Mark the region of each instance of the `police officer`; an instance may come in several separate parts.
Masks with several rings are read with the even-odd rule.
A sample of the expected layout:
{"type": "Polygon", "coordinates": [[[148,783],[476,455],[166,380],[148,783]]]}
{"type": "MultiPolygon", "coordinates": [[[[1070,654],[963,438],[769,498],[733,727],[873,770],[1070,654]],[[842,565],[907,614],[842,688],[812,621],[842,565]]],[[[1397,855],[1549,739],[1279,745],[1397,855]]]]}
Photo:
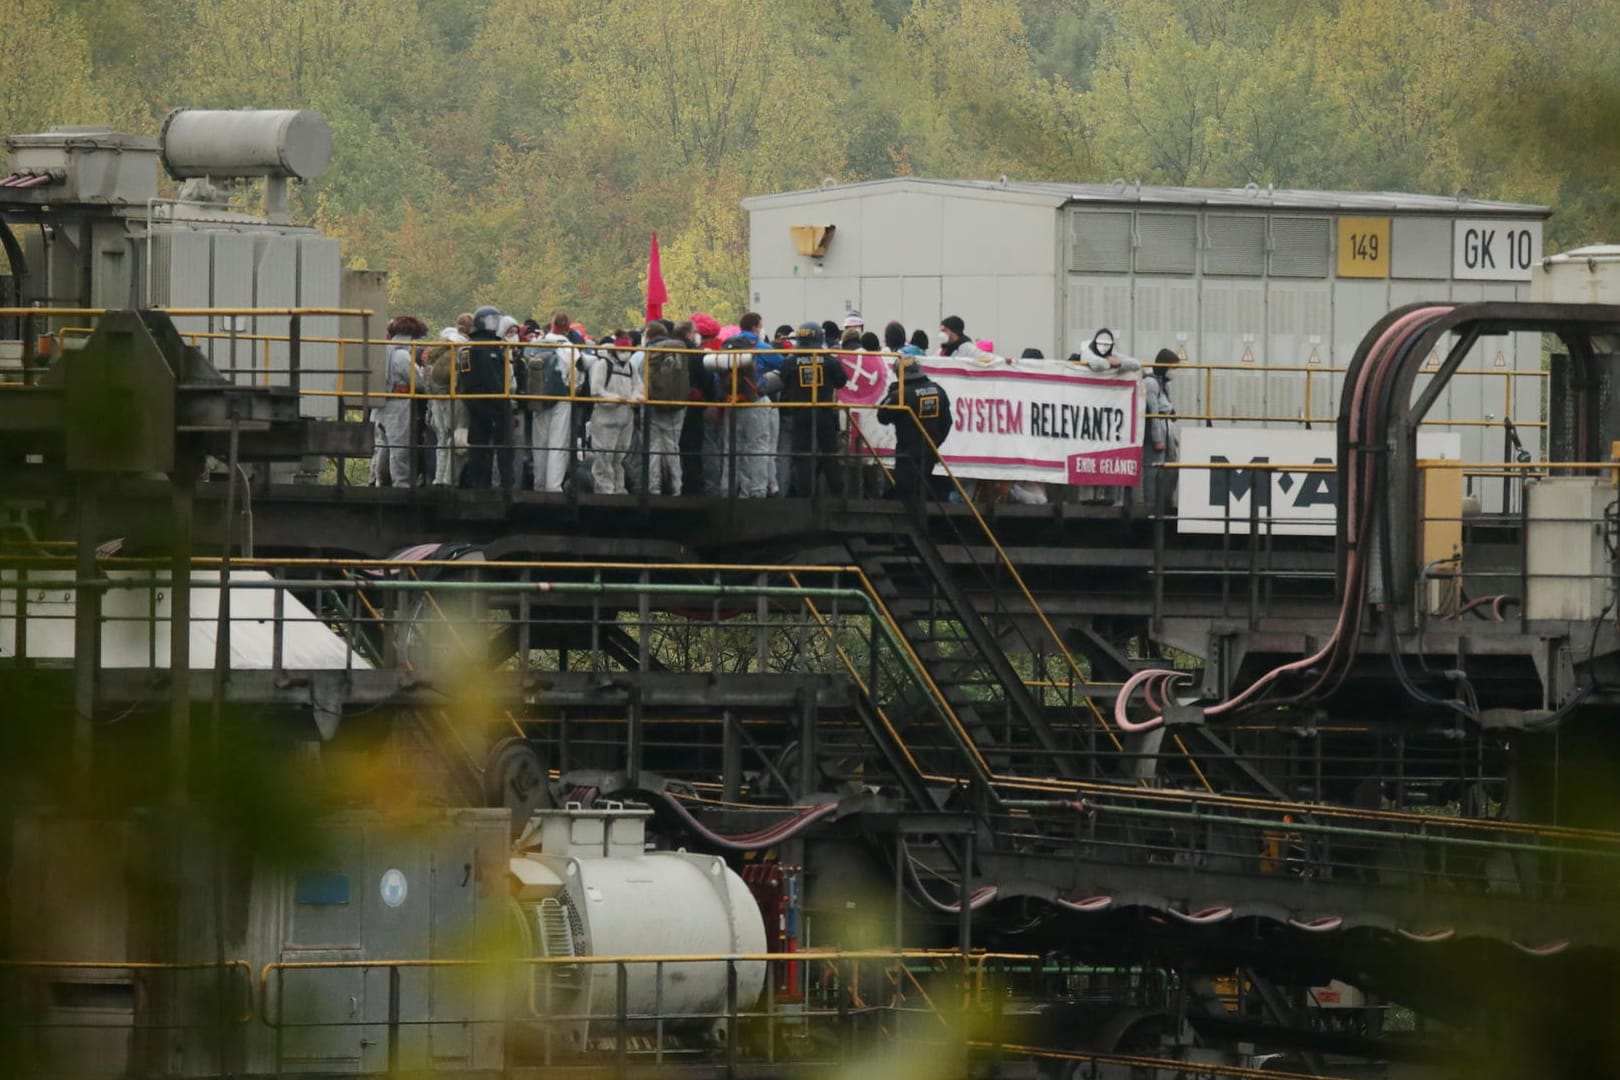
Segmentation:
{"type": "Polygon", "coordinates": [[[847,374],[835,354],[813,351],[825,348],[821,325],[806,321],[794,333],[794,349],[786,354],[782,368],[784,386],[781,399],[791,407],[784,411],[784,423],[792,421],[791,495],[806,498],[813,496],[816,475],[823,477],[829,494],[841,496],[845,490],[838,454],[839,432],[839,410],[833,406],[836,401],[836,390],[847,383],[847,374]]]}
{"type": "Polygon", "coordinates": [[[474,396],[467,401],[469,457],[461,486],[483,488],[492,487],[492,465],[498,460],[502,480],[509,483],[512,476],[510,403],[506,393],[505,366],[500,334],[501,313],[495,307],[485,305],[475,310],[473,331],[467,336],[472,345],[467,351],[467,370],[458,377],[458,392],[474,396]]]}
{"type": "Polygon", "coordinates": [[[895,379],[877,410],[876,416],[879,423],[895,426],[896,435],[894,466],[896,495],[912,509],[922,510],[926,488],[936,487],[939,479],[932,476],[936,461],[935,448],[943,443],[952,429],[951,401],[945,390],[926,376],[915,356],[901,356],[895,363],[895,379]]]}

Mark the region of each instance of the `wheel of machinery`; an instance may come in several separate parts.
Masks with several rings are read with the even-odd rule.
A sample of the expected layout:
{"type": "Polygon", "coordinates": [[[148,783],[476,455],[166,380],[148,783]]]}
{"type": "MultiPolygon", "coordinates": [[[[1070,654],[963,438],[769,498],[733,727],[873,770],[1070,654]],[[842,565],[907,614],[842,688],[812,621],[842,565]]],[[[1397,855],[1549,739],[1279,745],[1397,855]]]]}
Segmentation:
{"type": "Polygon", "coordinates": [[[512,737],[497,742],[490,750],[485,775],[486,795],[490,806],[508,808],[512,815],[512,826],[514,834],[520,831],[534,811],[550,808],[552,804],[547,766],[538,746],[529,740],[512,737]]]}

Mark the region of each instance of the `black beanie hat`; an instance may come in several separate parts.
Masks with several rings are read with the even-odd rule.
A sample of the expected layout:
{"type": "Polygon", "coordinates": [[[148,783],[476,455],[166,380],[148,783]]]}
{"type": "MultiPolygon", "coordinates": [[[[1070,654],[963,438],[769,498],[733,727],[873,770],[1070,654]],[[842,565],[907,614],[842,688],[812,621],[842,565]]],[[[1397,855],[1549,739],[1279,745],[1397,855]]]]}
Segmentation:
{"type": "Polygon", "coordinates": [[[905,345],[907,340],[906,332],[902,324],[897,321],[890,321],[884,327],[884,347],[890,351],[896,351],[905,345]]]}
{"type": "Polygon", "coordinates": [[[927,333],[919,328],[913,332],[910,338],[910,343],[914,346],[925,351],[928,349],[930,343],[927,333]]]}
{"type": "Polygon", "coordinates": [[[1021,354],[1021,359],[1044,359],[1044,354],[1038,347],[1026,347],[1021,354]]]}
{"type": "Polygon", "coordinates": [[[946,329],[959,336],[965,336],[965,324],[962,318],[958,316],[952,315],[944,318],[941,322],[941,326],[946,329]]]}

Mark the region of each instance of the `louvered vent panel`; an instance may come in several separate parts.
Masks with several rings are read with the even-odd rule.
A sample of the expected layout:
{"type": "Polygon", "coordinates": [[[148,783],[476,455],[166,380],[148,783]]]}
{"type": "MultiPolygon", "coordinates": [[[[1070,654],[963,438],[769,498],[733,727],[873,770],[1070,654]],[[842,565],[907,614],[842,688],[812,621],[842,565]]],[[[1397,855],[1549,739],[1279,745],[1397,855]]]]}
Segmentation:
{"type": "Polygon", "coordinates": [[[1275,277],[1325,278],[1329,272],[1331,219],[1324,217],[1275,217],[1271,218],[1272,245],[1269,260],[1269,273],[1275,277]]]}
{"type": "Polygon", "coordinates": [[[1137,216],[1137,237],[1139,245],[1136,251],[1135,265],[1137,272],[1189,274],[1196,269],[1197,219],[1196,214],[1144,213],[1137,216]]]}
{"type": "Polygon", "coordinates": [[[1265,270],[1265,219],[1260,216],[1226,216],[1212,215],[1206,219],[1207,246],[1204,253],[1204,272],[1208,274],[1243,276],[1262,276],[1265,270]]]}
{"type": "Polygon", "coordinates": [[[1070,270],[1084,272],[1128,272],[1131,267],[1132,244],[1131,231],[1131,212],[1125,211],[1074,210],[1070,212],[1069,223],[1070,270]]]}

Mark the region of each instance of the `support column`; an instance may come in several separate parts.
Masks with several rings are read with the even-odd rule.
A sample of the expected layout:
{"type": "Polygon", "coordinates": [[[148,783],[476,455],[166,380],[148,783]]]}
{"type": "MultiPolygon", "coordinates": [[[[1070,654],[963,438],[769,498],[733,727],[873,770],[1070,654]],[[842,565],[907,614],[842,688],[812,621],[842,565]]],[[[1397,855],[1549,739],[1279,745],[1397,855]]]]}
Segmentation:
{"type": "Polygon", "coordinates": [[[728,801],[737,801],[740,797],[742,755],[740,733],[737,729],[743,721],[726,708],[722,713],[722,798],[728,801]]]}
{"type": "Polygon", "coordinates": [[[71,769],[71,789],[75,799],[82,800],[90,793],[93,763],[92,726],[96,700],[96,677],[98,672],[100,592],[91,582],[97,575],[96,556],[99,529],[96,480],[81,475],[75,482],[76,530],[74,632],[73,721],[70,757],[71,769]]]}
{"type": "Polygon", "coordinates": [[[169,798],[174,805],[184,804],[187,796],[191,750],[190,675],[191,670],[189,625],[191,588],[190,565],[193,534],[194,494],[189,478],[182,480],[179,473],[171,482],[173,531],[170,559],[169,670],[170,674],[169,773],[169,798]]]}
{"type": "Polygon", "coordinates": [[[959,900],[958,924],[959,950],[964,958],[964,972],[965,970],[965,959],[972,947],[972,916],[971,899],[973,891],[972,878],[975,859],[975,847],[976,835],[974,831],[968,831],[963,836],[963,845],[964,857],[959,887],[959,900]]]}
{"type": "Polygon", "coordinates": [[[800,754],[798,784],[799,790],[793,794],[798,799],[803,799],[813,792],[816,786],[816,760],[817,756],[816,737],[816,721],[818,710],[818,689],[811,688],[804,691],[801,696],[800,737],[800,754]]]}
{"type": "Polygon", "coordinates": [[[633,788],[638,785],[643,762],[644,745],[642,687],[638,681],[630,690],[627,724],[626,757],[625,768],[628,784],[633,788]]]}

